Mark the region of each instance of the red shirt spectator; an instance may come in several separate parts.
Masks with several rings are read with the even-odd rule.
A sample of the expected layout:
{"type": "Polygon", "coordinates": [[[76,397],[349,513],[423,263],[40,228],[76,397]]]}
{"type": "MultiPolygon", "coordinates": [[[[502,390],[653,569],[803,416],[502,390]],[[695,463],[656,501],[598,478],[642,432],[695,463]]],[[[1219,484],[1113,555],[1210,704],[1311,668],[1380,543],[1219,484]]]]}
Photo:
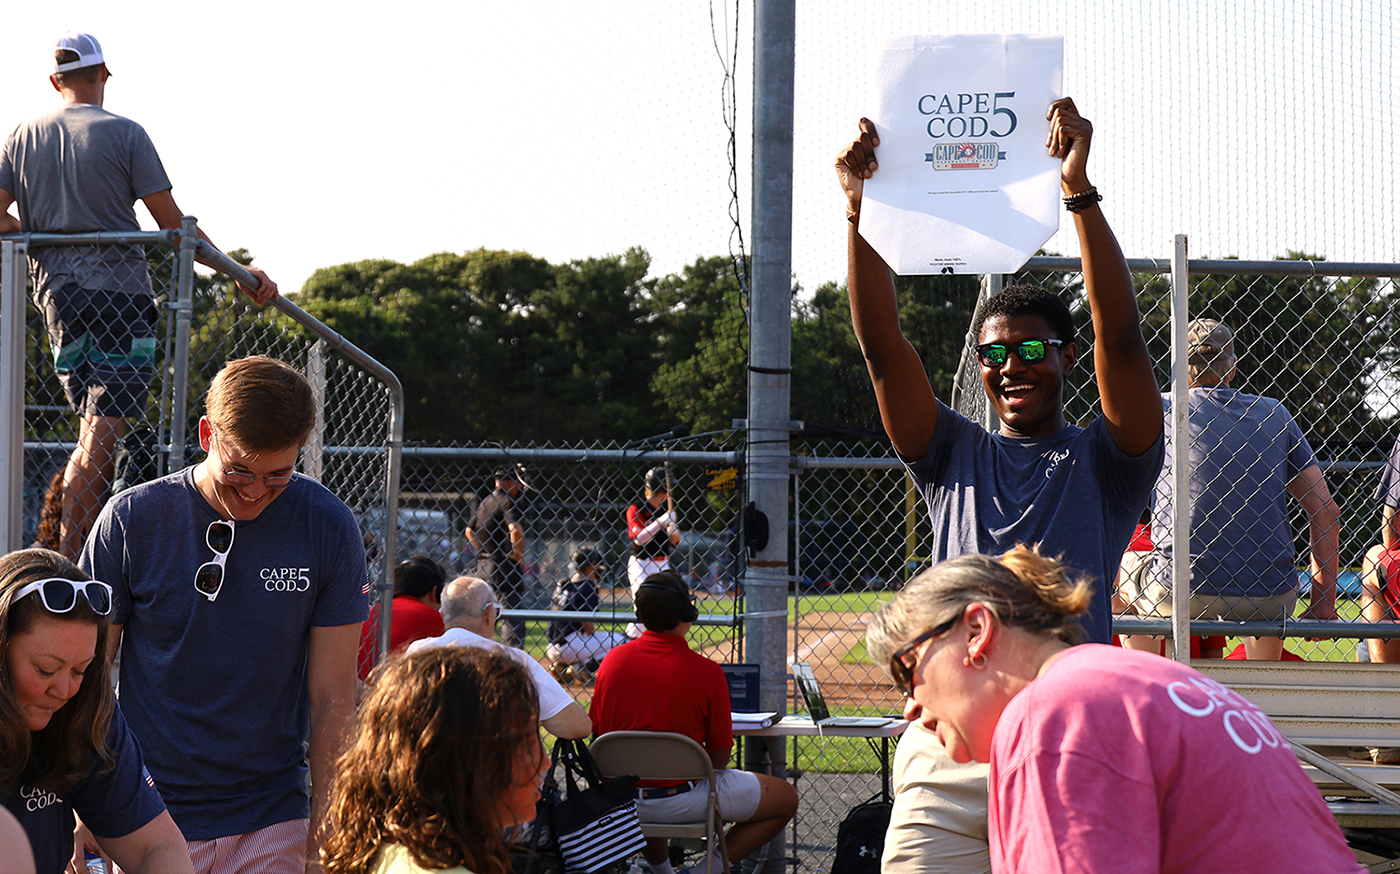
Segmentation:
{"type": "MultiPolygon", "coordinates": [[[[437,562],[425,555],[416,555],[396,565],[393,571],[393,599],[391,607],[390,651],[396,651],[416,640],[443,635],[446,628],[439,612],[440,600],[446,580],[446,571],[437,562]]],[[[375,664],[379,637],[379,608],[376,604],[362,627],[358,660],[358,676],[365,681],[375,664]]]]}

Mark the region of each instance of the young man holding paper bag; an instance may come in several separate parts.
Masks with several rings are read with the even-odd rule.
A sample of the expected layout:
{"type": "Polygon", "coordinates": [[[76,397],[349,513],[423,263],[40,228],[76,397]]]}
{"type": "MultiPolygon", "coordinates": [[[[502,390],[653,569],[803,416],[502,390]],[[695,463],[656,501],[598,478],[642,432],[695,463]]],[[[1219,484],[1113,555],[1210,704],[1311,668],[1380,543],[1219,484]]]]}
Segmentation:
{"type": "MultiPolygon", "coordinates": [[[[1024,285],[1006,288],[980,306],[974,325],[984,390],[1002,425],[996,435],[988,432],[936,399],[921,360],[900,329],[893,277],[884,260],[859,233],[863,185],[877,170],[878,133],[873,122],[862,118],[859,137],[840,152],[835,165],[848,201],[850,302],[854,329],[867,364],[886,431],[925,499],[934,528],[933,561],[973,552],[1000,555],[1018,543],[1037,543],[1094,584],[1093,604],[1083,623],[1086,641],[1108,642],[1112,631],[1107,592],[1162,462],[1162,407],[1139,322],[1131,275],[1085,170],[1093,129],[1067,97],[1050,104],[1045,148],[1061,162],[1061,190],[1077,230],[1094,333],[1094,369],[1103,413],[1085,429],[1067,424],[1063,410],[1063,379],[1078,360],[1073,321],[1066,303],[1052,292],[1024,285]]],[[[962,845],[985,838],[985,776],[957,770],[958,790],[981,779],[981,807],[961,806],[957,824],[932,821],[903,797],[905,787],[939,795],[946,772],[923,756],[897,756],[896,761],[922,762],[928,773],[896,774],[895,810],[886,844],[886,871],[915,872],[936,861],[928,857],[942,834],[955,834],[962,845]]],[[[931,743],[929,732],[909,732],[900,743],[931,743]]],[[[940,748],[933,757],[952,767],[940,748]]],[[[986,870],[972,860],[965,871],[986,870]]]]}

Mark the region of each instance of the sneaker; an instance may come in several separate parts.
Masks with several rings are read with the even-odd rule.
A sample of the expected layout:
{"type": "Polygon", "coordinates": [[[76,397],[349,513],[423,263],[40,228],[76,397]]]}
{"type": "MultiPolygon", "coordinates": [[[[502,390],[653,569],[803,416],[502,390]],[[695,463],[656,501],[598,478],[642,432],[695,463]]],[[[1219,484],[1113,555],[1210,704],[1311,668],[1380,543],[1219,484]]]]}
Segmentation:
{"type": "Polygon", "coordinates": [[[1386,747],[1382,748],[1376,747],[1356,746],[1348,748],[1348,757],[1360,760],[1368,760],[1378,764],[1393,764],[1400,763],[1400,747],[1386,747]]]}

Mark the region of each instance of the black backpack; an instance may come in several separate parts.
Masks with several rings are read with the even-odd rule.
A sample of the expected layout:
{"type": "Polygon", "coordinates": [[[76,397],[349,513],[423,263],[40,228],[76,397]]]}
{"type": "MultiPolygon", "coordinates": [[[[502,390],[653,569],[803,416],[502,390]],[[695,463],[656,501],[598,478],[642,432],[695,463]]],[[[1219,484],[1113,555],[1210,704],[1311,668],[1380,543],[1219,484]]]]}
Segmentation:
{"type": "Polygon", "coordinates": [[[109,494],[114,495],[132,487],[157,478],[157,454],[158,450],[156,432],[148,426],[137,426],[124,435],[114,455],[113,475],[109,494]]]}
{"type": "Polygon", "coordinates": [[[891,819],[892,803],[881,796],[877,796],[852,808],[838,827],[835,856],[831,868],[831,874],[879,874],[886,833],[891,819]]]}

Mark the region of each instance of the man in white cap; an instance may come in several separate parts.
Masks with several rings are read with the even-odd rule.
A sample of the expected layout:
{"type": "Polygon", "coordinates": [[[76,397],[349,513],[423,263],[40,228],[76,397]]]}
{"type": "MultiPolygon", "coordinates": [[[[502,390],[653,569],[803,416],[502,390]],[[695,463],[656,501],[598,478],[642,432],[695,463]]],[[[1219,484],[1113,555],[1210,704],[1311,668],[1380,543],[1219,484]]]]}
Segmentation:
{"type": "MultiPolygon", "coordinates": [[[[80,418],[79,440],[64,472],[60,552],[75,560],[110,482],[112,460],[127,418],[144,413],[156,347],[156,312],[142,246],[32,246],[29,253],[35,303],[45,316],[57,372],[69,403],[80,418]]],[[[72,234],[102,231],[140,231],[133,204],[140,199],[161,229],[179,229],[183,212],[171,196],[171,184],[149,137],[139,124],[102,109],[109,72],[98,40],[89,34],[69,33],[58,40],[50,81],[64,102],[60,108],[17,126],[0,151],[0,233],[25,232],[72,234]],[[15,203],[19,218],[7,211],[15,203]]],[[[261,285],[242,290],[262,305],[277,295],[277,287],[261,270],[253,270],[261,285]]]]}
{"type": "MultiPolygon", "coordinates": [[[[1233,333],[1227,325],[1212,319],[1196,319],[1188,327],[1191,590],[1192,618],[1278,621],[1292,616],[1300,591],[1286,497],[1292,494],[1308,516],[1311,554],[1311,597],[1305,618],[1334,619],[1338,563],[1339,511],[1311,448],[1296,422],[1278,400],[1248,394],[1229,386],[1238,372],[1233,333]]],[[[1154,511],[1154,541],[1159,549],[1149,573],[1154,588],[1165,595],[1169,590],[1172,543],[1170,523],[1174,512],[1171,487],[1172,441],[1168,427],[1165,463],[1157,484],[1154,511]]],[[[1249,659],[1279,660],[1284,646],[1281,637],[1244,637],[1249,659]]],[[[1146,612],[1158,616],[1171,615],[1169,599],[1146,612]]],[[[1167,423],[1171,421],[1170,395],[1164,396],[1167,423]]]]}

